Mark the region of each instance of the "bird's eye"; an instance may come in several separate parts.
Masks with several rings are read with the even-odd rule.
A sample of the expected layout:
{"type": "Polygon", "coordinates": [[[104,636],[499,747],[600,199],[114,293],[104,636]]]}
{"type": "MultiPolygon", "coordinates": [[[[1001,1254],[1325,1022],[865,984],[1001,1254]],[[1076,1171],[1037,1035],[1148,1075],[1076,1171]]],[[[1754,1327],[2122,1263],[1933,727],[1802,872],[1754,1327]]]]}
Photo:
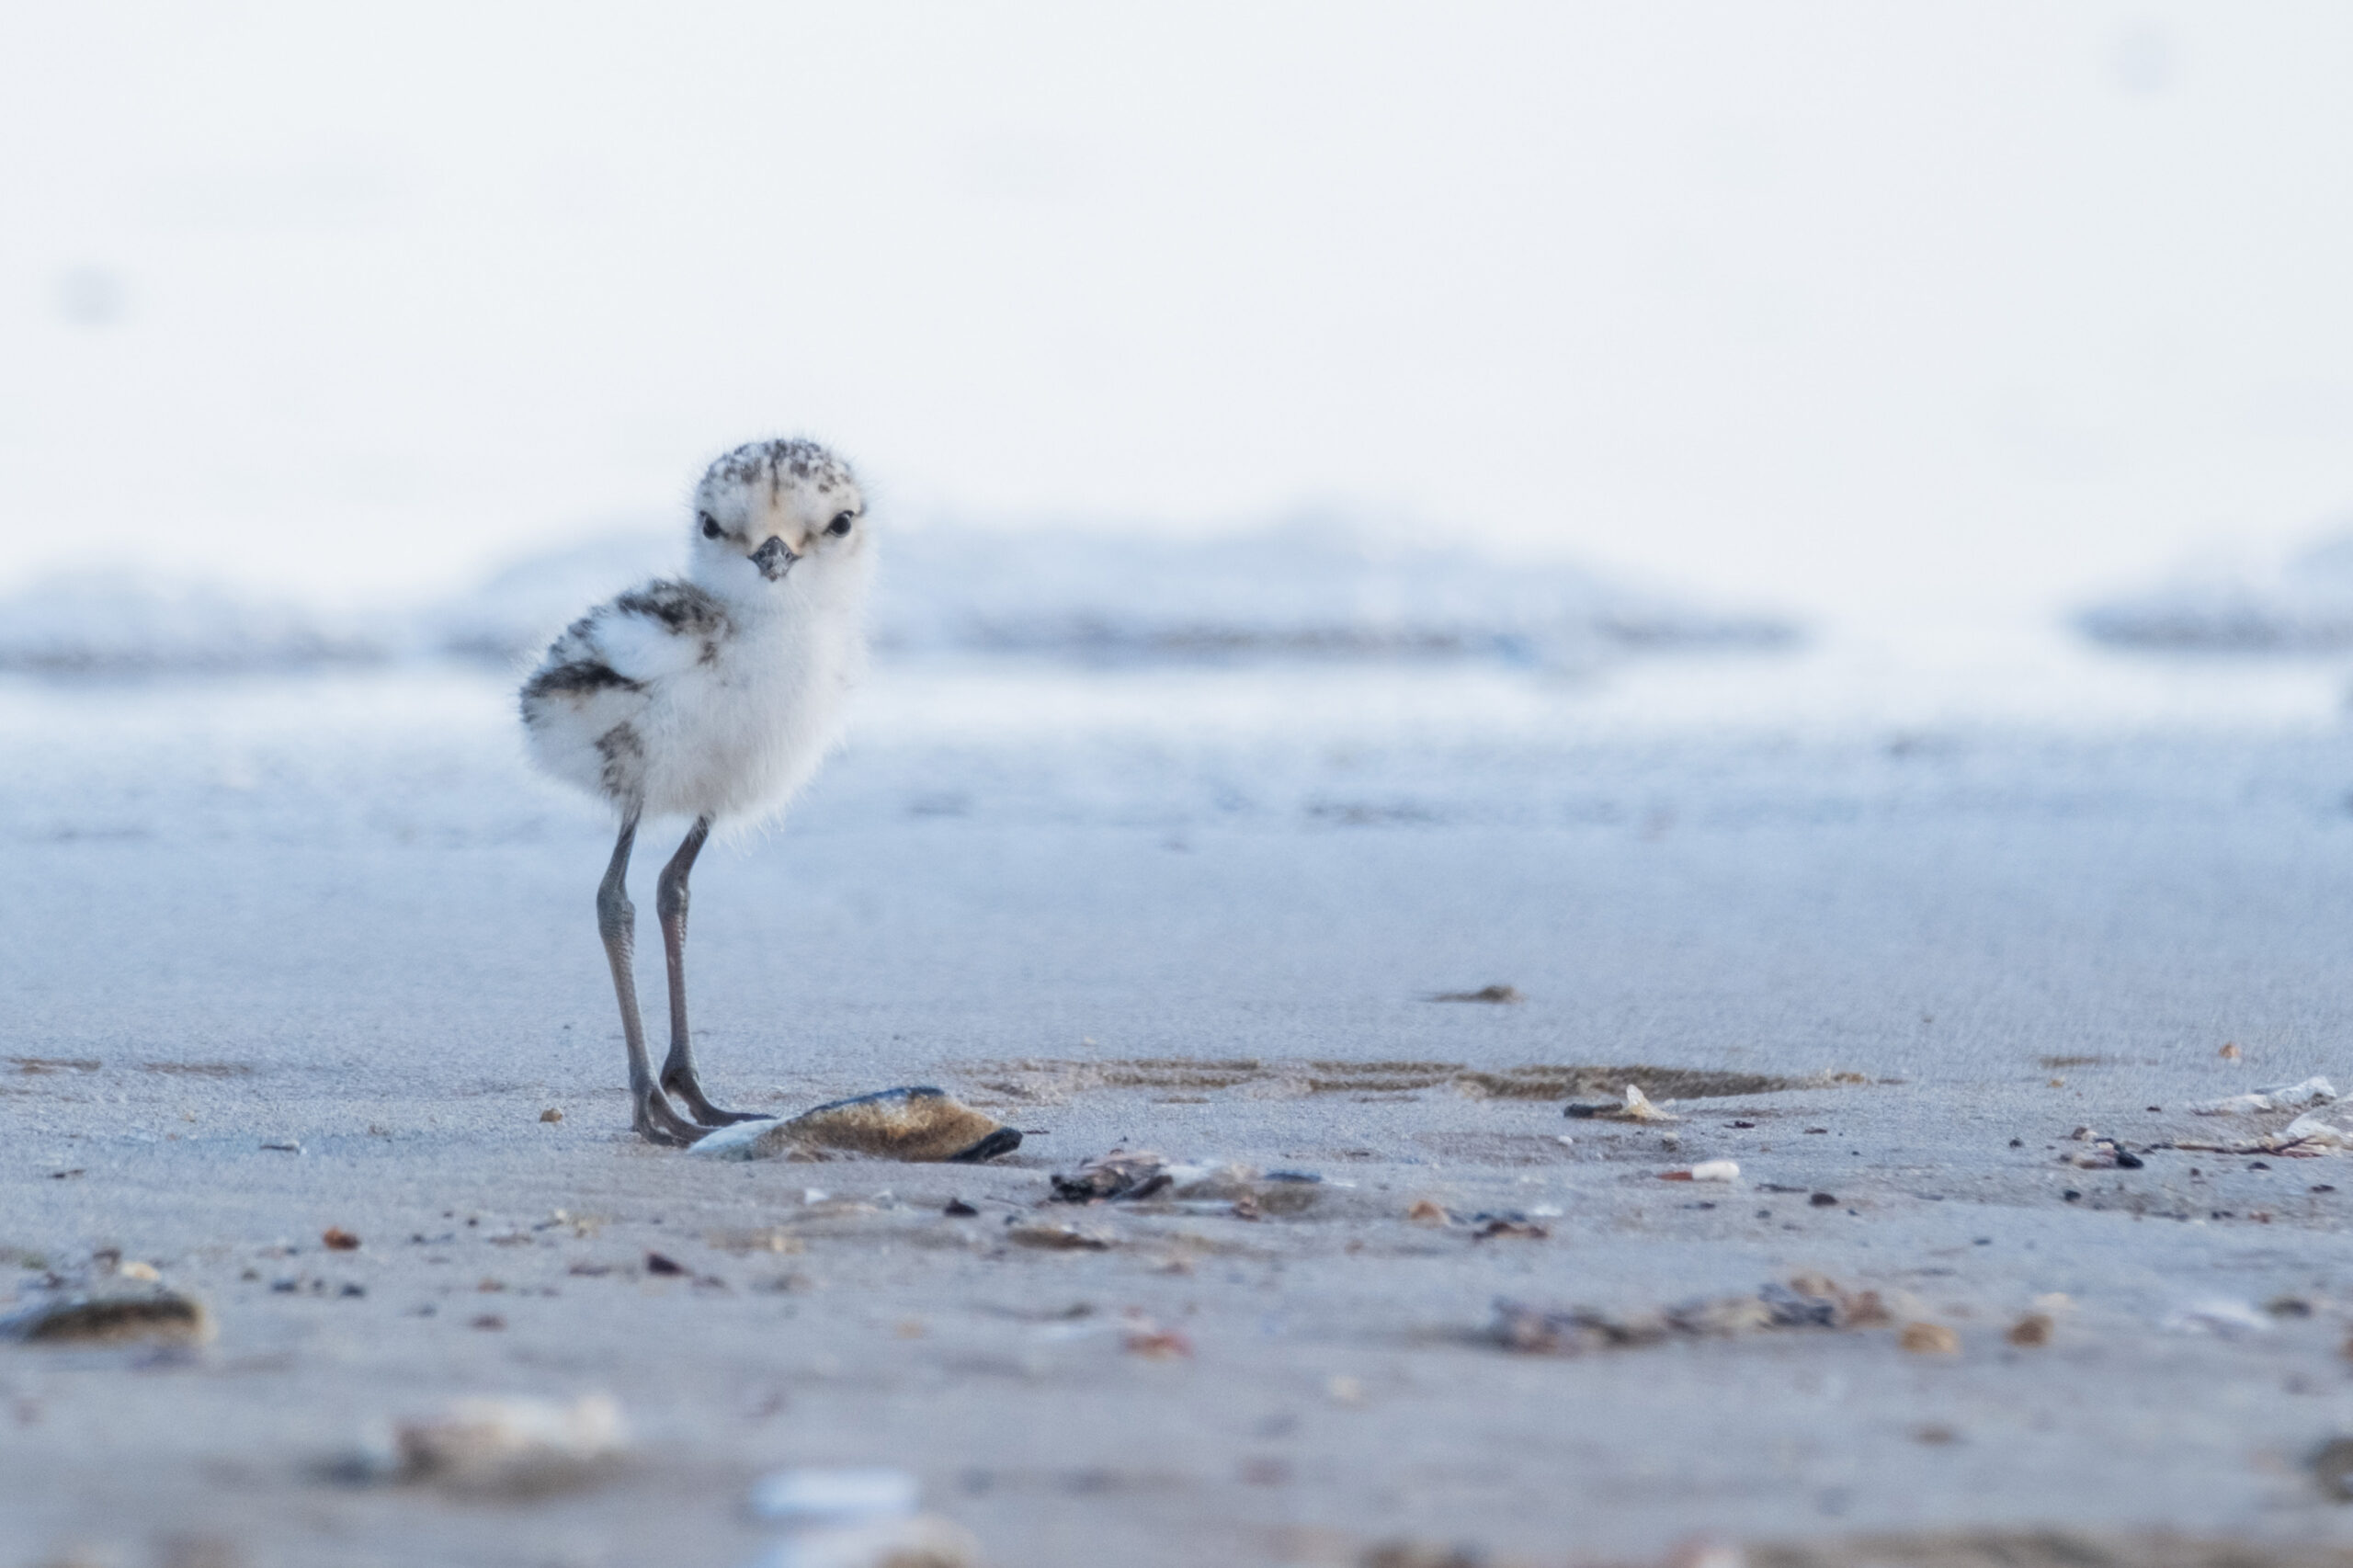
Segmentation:
{"type": "Polygon", "coordinates": [[[714,517],[706,513],[700,516],[700,525],[702,535],[707,539],[718,539],[722,532],[721,526],[714,517]]]}
{"type": "Polygon", "coordinates": [[[844,512],[835,517],[827,528],[826,532],[836,537],[845,536],[850,531],[856,516],[849,512],[844,512]]]}

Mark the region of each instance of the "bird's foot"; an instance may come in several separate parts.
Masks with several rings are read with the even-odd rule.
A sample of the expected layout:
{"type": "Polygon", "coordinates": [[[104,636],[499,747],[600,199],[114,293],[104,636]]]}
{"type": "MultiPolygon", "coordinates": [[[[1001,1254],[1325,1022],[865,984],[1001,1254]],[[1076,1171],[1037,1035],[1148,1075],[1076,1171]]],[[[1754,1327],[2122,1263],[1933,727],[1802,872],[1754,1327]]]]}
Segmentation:
{"type": "Polygon", "coordinates": [[[658,1089],[638,1101],[633,1117],[633,1130],[650,1142],[668,1147],[689,1147],[710,1130],[681,1118],[658,1089]]]}
{"type": "Polygon", "coordinates": [[[665,1074],[662,1084],[664,1091],[681,1105],[700,1129],[705,1131],[745,1121],[777,1119],[771,1115],[726,1109],[712,1103],[703,1092],[698,1080],[690,1074],[665,1074]]]}

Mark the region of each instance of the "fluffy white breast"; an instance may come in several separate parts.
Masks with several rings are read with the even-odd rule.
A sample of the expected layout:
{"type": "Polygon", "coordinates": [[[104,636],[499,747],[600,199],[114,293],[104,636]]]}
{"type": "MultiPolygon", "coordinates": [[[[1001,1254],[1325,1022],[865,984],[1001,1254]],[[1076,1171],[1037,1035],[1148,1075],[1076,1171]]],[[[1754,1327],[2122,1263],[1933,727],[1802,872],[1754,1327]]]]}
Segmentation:
{"type": "Polygon", "coordinates": [[[767,585],[767,593],[721,597],[692,583],[655,582],[597,608],[558,639],[522,692],[522,710],[533,756],[547,771],[627,809],[633,804],[651,813],[745,818],[781,807],[808,781],[841,733],[849,691],[865,669],[865,571],[767,585]]]}

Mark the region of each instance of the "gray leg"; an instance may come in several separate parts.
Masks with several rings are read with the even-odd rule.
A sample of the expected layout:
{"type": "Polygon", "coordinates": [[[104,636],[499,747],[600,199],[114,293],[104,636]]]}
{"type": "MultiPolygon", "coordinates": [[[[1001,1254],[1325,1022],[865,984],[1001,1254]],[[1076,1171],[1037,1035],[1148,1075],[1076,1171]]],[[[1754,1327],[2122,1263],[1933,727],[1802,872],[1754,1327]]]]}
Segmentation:
{"type": "Polygon", "coordinates": [[[749,1119],[767,1119],[756,1114],[726,1110],[710,1103],[699,1083],[688,1028],[683,957],[688,903],[688,877],[711,827],[710,818],[699,818],[661,875],[657,886],[657,915],[664,935],[667,969],[671,1041],[659,1083],[700,1124],[710,1128],[749,1119]]]}
{"type": "Polygon", "coordinates": [[[681,1146],[694,1142],[703,1131],[677,1115],[654,1080],[638,1006],[633,978],[634,908],[626,892],[626,878],[640,812],[633,807],[625,815],[609,867],[599,887],[597,904],[599,929],[608,957],[626,1040],[634,1129],[652,1142],[681,1146]]]}

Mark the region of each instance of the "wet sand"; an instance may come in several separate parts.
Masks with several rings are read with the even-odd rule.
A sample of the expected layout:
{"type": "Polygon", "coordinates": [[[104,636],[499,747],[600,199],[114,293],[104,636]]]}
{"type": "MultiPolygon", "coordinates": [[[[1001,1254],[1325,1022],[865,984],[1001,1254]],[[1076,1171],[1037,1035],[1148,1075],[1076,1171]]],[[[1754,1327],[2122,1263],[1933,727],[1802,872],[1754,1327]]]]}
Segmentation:
{"type": "MultiPolygon", "coordinates": [[[[2035,728],[1710,739],[1576,733],[1053,737],[1010,746],[938,722],[868,733],[785,831],[705,858],[692,933],[698,1045],[716,1093],[778,1112],[895,1083],[938,1083],[1029,1133],[1018,1153],[983,1166],[701,1162],[632,1142],[590,904],[601,834],[512,772],[494,690],[365,681],[247,695],[185,722],[131,694],[80,703],[68,743],[8,763],[10,1016],[0,1035],[6,1306],[97,1281],[114,1252],[210,1303],[219,1337],[202,1351],[0,1350],[0,1541],[28,1564],[79,1543],[133,1565],[216,1541],[244,1563],[740,1564],[767,1539],[743,1513],[749,1482],[785,1464],[894,1463],[1004,1564],[1356,1563],[1381,1541],[1464,1542],[1528,1563],[1655,1561],[1681,1540],[1825,1542],[1890,1531],[2051,1526],[2323,1545],[2353,1543],[2353,1509],[2325,1498],[2303,1460],[2353,1422],[2353,1252],[2343,1237],[2353,1165],[2153,1151],[2139,1169],[2080,1169],[2080,1125],[2140,1146],[2216,1131],[2191,1102],[2323,1072],[2352,1089],[2342,913],[2353,907],[2353,746],[2312,729],[2071,737],[2035,728]],[[499,1501],[324,1478],[368,1426],[473,1393],[614,1396],[634,1439],[627,1465],[576,1494],[499,1501]],[[1496,1299],[1628,1314],[1810,1275],[1881,1295],[1885,1325],[1689,1336],[1576,1356],[1514,1354],[1489,1336],[1496,1299]],[[1296,1210],[1044,1205],[1050,1175],[1118,1145],[1322,1176],[1296,1210]],[[1644,1076],[1677,1124],[1569,1119],[1563,1098],[1644,1076]],[[1023,1246],[1008,1233],[1042,1215],[1101,1231],[1103,1250],[1023,1246]],[[1958,1355],[1901,1349],[1910,1322],[1952,1329],[1958,1355]],[[1658,1179],[1712,1158],[1739,1163],[1732,1186],[1658,1179]],[[2047,1346],[2014,1346],[2005,1331],[2037,1309],[2054,1321],[2047,1346]],[[1518,1005],[1427,1001],[1494,982],[1525,994],[1518,1005]]],[[[11,741],[56,733],[63,697],[16,692],[4,715],[11,741]]]]}

